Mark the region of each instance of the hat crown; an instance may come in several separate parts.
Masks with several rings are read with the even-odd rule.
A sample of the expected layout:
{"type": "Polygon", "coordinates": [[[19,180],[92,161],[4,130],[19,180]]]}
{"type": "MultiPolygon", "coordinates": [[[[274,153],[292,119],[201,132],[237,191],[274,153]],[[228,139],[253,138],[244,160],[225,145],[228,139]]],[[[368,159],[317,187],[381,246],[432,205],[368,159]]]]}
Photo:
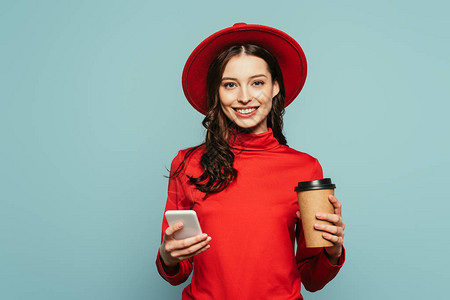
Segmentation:
{"type": "Polygon", "coordinates": [[[243,22],[239,22],[237,23],[236,23],[232,26],[235,27],[244,26],[248,24],[243,22]]]}

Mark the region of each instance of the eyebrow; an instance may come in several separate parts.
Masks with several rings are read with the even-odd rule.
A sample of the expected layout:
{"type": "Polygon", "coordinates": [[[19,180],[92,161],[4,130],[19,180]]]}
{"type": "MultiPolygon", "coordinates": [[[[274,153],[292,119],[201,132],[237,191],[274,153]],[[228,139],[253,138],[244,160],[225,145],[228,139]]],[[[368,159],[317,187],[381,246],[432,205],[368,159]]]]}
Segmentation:
{"type": "MultiPolygon", "coordinates": [[[[223,76],[222,81],[225,80],[237,80],[237,78],[228,77],[224,77],[223,76]]],[[[249,78],[253,78],[263,76],[267,78],[267,76],[263,74],[256,74],[258,75],[254,75],[249,78]]]]}

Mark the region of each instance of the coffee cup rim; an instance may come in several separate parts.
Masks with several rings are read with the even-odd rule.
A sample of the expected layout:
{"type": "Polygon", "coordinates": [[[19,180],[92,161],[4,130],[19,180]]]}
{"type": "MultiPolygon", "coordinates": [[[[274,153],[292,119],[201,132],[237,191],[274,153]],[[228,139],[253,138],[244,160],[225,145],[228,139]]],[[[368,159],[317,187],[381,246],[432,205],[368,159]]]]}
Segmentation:
{"type": "Polygon", "coordinates": [[[306,181],[298,182],[297,188],[296,186],[294,191],[299,192],[313,190],[331,189],[335,189],[336,188],[335,184],[332,183],[331,178],[322,178],[324,179],[320,179],[311,181],[306,181]]]}

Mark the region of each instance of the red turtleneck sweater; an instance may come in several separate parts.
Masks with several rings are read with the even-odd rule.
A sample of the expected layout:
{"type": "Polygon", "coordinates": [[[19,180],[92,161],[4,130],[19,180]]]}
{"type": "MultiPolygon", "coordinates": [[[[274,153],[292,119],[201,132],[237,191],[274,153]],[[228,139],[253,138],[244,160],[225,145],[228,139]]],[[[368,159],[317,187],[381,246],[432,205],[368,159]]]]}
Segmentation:
{"type": "MultiPolygon", "coordinates": [[[[177,285],[187,280],[193,269],[192,281],[183,291],[182,299],[283,299],[302,299],[300,292],[302,282],[307,290],[313,291],[318,290],[335,277],[344,261],[345,250],[337,266],[330,264],[322,248],[306,248],[300,222],[295,215],[299,209],[297,197],[294,189],[298,182],[321,179],[323,175],[319,162],[311,156],[278,143],[270,128],[267,132],[259,134],[241,134],[230,143],[235,156],[234,167],[237,171],[237,177],[226,189],[203,200],[203,193],[194,188],[188,181],[186,175],[198,176],[203,173],[199,163],[203,148],[197,149],[190,157],[183,172],[178,176],[169,180],[168,196],[165,210],[173,210],[192,209],[196,211],[203,231],[212,237],[210,249],[181,263],[177,274],[170,276],[165,272],[161,258],[158,254],[156,262],[158,271],[163,278],[173,285],[177,285]],[[298,243],[297,252],[293,251],[296,238],[298,243]]],[[[183,159],[187,149],[180,151],[171,163],[171,171],[175,170],[183,159]]],[[[164,217],[162,227],[162,235],[169,225],[164,217]]]]}

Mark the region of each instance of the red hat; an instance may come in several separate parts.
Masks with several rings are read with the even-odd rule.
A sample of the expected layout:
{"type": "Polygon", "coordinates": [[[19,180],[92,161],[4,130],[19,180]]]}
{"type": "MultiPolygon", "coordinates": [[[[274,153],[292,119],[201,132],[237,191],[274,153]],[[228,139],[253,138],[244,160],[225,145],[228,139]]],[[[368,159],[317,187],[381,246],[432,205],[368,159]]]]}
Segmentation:
{"type": "Polygon", "coordinates": [[[300,92],[306,79],[307,69],[306,59],[301,47],[292,37],[281,31],[271,27],[261,25],[241,23],[237,23],[232,26],[219,31],[213,34],[200,43],[194,50],[189,57],[184,67],[182,78],[182,82],[184,93],[191,105],[202,114],[207,114],[206,78],[209,67],[211,63],[221,52],[234,45],[239,44],[254,44],[263,47],[275,56],[280,66],[282,73],[286,92],[285,107],[289,105],[300,92]]]}

